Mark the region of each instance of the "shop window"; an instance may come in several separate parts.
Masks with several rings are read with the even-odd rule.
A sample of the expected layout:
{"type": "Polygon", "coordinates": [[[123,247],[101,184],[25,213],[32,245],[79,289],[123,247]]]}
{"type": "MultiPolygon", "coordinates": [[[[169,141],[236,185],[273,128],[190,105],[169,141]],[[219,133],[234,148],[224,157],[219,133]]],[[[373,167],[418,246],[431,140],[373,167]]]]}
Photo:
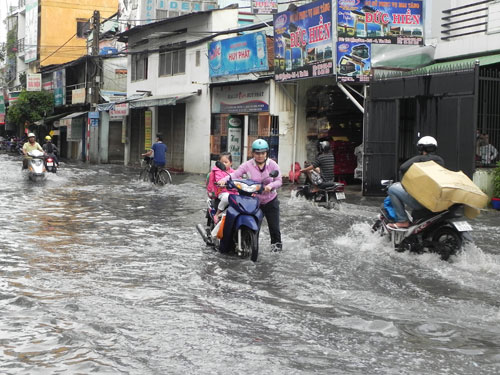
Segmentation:
{"type": "Polygon", "coordinates": [[[160,53],[159,70],[159,76],[169,76],[186,73],[185,72],[186,49],[178,49],[178,50],[162,52],[160,53]]]}
{"type": "Polygon", "coordinates": [[[148,61],[148,56],[146,52],[142,54],[135,54],[131,56],[132,61],[131,65],[132,69],[131,80],[134,81],[144,80],[147,79],[148,61]]]}

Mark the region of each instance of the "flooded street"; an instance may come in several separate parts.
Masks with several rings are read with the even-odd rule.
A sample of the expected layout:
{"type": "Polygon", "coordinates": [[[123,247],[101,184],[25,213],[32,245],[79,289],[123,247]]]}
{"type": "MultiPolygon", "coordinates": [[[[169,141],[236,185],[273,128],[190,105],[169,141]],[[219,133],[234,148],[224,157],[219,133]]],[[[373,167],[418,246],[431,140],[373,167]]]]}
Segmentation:
{"type": "Polygon", "coordinates": [[[498,374],[500,370],[500,214],[490,211],[472,223],[475,243],[449,262],[440,261],[437,255],[396,253],[383,239],[371,233],[370,226],[378,210],[373,199],[363,204],[353,198],[338,211],[329,211],[291,196],[286,187],[280,192],[284,252],[271,254],[267,228],[264,224],[258,263],[218,253],[205,246],[194,225],[203,222],[205,205],[204,176],[173,176],[174,184],[161,189],[137,180],[138,170],[121,166],[84,166],[64,165],[57,175],[51,175],[42,183],[34,184],[21,174],[20,160],[1,153],[0,209],[2,219],[0,261],[0,374],[88,374],[303,374],[498,374]]]}

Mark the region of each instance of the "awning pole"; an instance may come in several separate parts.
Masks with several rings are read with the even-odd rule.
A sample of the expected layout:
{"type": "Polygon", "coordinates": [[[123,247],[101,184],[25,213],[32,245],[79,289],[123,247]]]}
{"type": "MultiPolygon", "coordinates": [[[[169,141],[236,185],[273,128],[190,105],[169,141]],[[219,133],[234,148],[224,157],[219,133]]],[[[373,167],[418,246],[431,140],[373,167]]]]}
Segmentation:
{"type": "Polygon", "coordinates": [[[364,115],[364,108],[344,86],[341,82],[337,82],[338,87],[342,90],[353,103],[364,115]]]}

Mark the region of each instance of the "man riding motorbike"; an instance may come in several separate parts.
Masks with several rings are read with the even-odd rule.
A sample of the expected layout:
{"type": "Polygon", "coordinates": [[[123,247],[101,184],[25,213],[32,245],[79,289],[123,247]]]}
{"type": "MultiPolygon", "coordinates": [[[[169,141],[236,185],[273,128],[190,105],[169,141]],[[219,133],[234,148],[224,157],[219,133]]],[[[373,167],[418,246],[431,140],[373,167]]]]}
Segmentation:
{"type": "Polygon", "coordinates": [[[34,150],[38,150],[42,152],[44,152],[43,148],[41,147],[39,143],[36,142],[35,138],[36,138],[34,133],[29,133],[28,136],[28,142],[26,142],[23,146],[22,151],[24,156],[23,159],[23,165],[22,169],[27,169],[28,167],[28,161],[30,158],[28,155],[28,153],[34,150]]]}
{"type": "MultiPolygon", "coordinates": [[[[410,224],[408,216],[405,210],[405,204],[409,206],[412,210],[423,209],[423,206],[410,195],[404,188],[401,183],[398,182],[391,185],[387,191],[396,215],[396,222],[388,225],[393,229],[404,228],[408,228],[410,224]]],[[[437,150],[437,143],[436,139],[430,136],[423,136],[417,143],[417,148],[420,154],[404,162],[400,167],[400,180],[408,170],[412,164],[420,162],[433,161],[444,167],[444,162],[443,158],[433,153],[437,150]]]]}
{"type": "Polygon", "coordinates": [[[334,156],[331,150],[329,141],[321,141],[318,146],[320,152],[314,161],[307,167],[300,170],[301,173],[308,173],[309,179],[312,181],[310,174],[313,169],[319,168],[320,174],[323,180],[321,183],[316,186],[316,190],[319,188],[324,188],[325,186],[329,186],[330,183],[334,181],[334,156]]]}
{"type": "Polygon", "coordinates": [[[55,163],[57,168],[59,167],[59,163],[57,155],[58,151],[59,152],[57,147],[52,143],[52,139],[48,134],[45,138],[46,142],[42,147],[44,151],[48,156],[52,157],[55,163]]]}

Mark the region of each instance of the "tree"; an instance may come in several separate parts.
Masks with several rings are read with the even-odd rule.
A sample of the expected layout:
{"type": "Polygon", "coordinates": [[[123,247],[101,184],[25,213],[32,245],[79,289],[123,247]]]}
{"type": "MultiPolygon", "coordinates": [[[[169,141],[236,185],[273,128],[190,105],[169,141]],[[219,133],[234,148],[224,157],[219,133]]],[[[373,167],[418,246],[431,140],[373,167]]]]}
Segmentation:
{"type": "Polygon", "coordinates": [[[31,124],[42,119],[44,117],[49,115],[53,112],[54,102],[54,97],[52,93],[47,91],[34,92],[22,91],[19,96],[17,101],[9,106],[7,114],[7,122],[16,124],[22,126],[27,122],[31,124]]]}

